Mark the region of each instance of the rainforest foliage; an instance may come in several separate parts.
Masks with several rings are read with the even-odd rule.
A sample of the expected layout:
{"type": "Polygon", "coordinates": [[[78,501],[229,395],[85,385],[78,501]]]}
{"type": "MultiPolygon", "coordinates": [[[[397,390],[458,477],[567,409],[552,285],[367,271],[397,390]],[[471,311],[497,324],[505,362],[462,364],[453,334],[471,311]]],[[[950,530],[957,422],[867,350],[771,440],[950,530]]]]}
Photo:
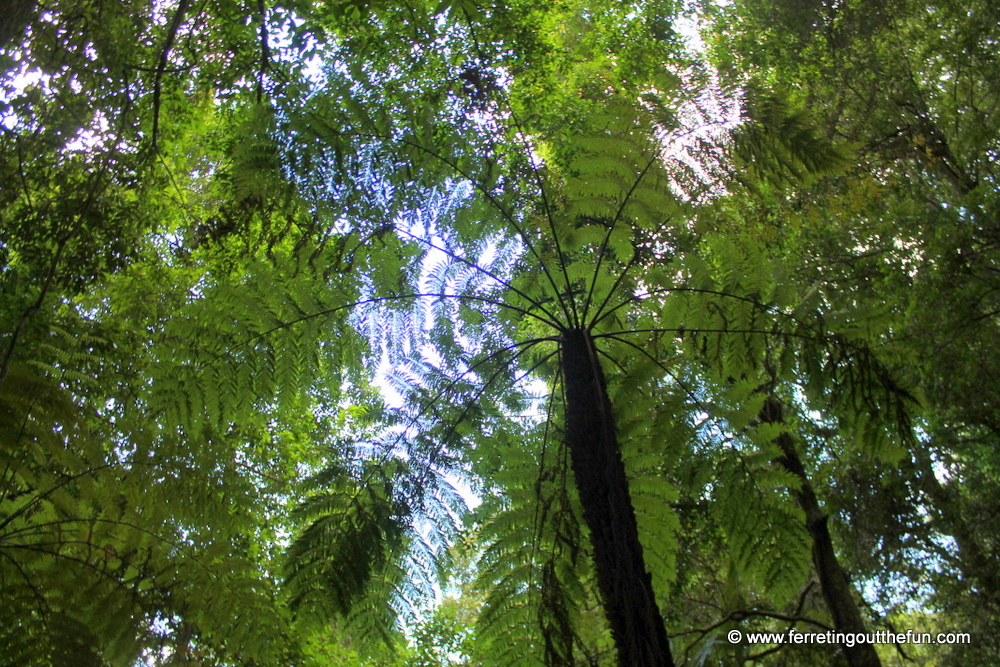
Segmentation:
{"type": "Polygon", "coordinates": [[[7,0],[0,32],[0,667],[176,665],[588,666],[745,665],[974,665],[1000,662],[1000,12],[993,1],[747,0],[720,2],[283,0],[7,0]],[[954,644],[731,643],[729,632],[967,633],[954,644]]]}

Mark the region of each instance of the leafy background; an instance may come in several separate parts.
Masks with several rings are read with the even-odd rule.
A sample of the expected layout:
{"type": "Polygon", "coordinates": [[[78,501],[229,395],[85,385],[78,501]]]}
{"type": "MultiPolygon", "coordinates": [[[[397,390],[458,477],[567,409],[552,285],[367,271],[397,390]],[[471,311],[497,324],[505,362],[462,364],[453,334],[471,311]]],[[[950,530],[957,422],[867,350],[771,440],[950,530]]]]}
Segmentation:
{"type": "Polygon", "coordinates": [[[270,664],[495,665],[617,665],[617,653],[571,453],[560,352],[567,329],[586,328],[605,377],[644,561],[676,665],[991,664],[998,659],[997,464],[997,152],[998,11],[989,3],[850,2],[618,3],[329,2],[11,2],[0,24],[0,286],[0,665],[270,664]],[[729,645],[725,632],[803,630],[969,632],[969,644],[881,646],[865,653],[824,645],[729,645]],[[698,23],[702,43],[683,36],[684,20],[698,23]]]}

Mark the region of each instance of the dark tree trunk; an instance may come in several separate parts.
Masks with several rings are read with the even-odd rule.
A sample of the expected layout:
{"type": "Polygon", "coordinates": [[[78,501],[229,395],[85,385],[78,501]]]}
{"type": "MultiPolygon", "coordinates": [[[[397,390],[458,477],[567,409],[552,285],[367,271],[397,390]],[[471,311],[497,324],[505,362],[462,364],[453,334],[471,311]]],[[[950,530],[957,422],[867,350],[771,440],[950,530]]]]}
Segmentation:
{"type": "Polygon", "coordinates": [[[27,26],[35,20],[37,12],[37,0],[6,0],[0,19],[0,48],[5,48],[11,41],[16,46],[24,39],[27,26]]]}
{"type": "Polygon", "coordinates": [[[590,532],[602,602],[617,650],[619,664],[623,667],[673,667],[668,638],[655,598],[650,575],[646,570],[635,517],[603,372],[589,333],[581,329],[572,329],[563,334],[561,363],[566,397],[566,439],[585,520],[590,532]]]}
{"type": "MultiPolygon", "coordinates": [[[[822,593],[837,632],[848,633],[867,633],[867,628],[856,602],[847,574],[840,565],[833,547],[826,516],[822,511],[792,438],[788,433],[783,433],[776,439],[783,455],[776,461],[800,480],[802,488],[790,491],[805,514],[807,527],[813,542],[813,562],[818,574],[822,593]]],[[[881,663],[873,644],[854,643],[852,647],[844,643],[841,648],[851,667],[881,667],[881,663]]],[[[781,423],[783,419],[781,402],[772,397],[768,397],[761,412],[761,421],[767,423],[781,423]]]]}

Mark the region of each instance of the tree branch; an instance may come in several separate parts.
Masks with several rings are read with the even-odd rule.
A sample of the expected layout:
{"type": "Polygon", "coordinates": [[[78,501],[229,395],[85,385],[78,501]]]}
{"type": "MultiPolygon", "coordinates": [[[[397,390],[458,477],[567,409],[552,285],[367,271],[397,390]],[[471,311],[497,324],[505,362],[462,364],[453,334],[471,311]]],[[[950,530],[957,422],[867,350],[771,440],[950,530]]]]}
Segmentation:
{"type": "Polygon", "coordinates": [[[156,71],[154,81],[153,104],[153,122],[151,134],[152,144],[152,149],[155,153],[157,147],[162,87],[162,78],[169,62],[169,55],[174,43],[185,13],[191,0],[180,0],[171,22],[156,71]]]}
{"type": "Polygon", "coordinates": [[[50,265],[48,273],[37,298],[30,306],[23,311],[11,334],[11,338],[6,351],[0,370],[0,387],[8,376],[10,363],[20,335],[29,318],[40,308],[51,287],[55,274],[68,238],[64,238],[59,241],[57,248],[50,265]]]}
{"type": "Polygon", "coordinates": [[[257,94],[257,103],[261,105],[263,94],[263,86],[264,76],[269,66],[271,52],[268,43],[267,18],[266,9],[264,0],[258,0],[257,7],[261,23],[259,33],[260,37],[261,51],[260,69],[258,73],[257,94]]]}

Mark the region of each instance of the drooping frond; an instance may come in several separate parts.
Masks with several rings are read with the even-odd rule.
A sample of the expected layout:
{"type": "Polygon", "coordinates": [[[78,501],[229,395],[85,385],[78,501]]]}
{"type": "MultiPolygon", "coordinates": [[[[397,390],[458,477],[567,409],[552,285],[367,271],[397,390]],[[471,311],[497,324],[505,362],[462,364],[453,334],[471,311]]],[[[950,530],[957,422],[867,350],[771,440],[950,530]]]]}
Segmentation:
{"type": "MultiPolygon", "coordinates": [[[[312,490],[294,512],[293,518],[306,526],[296,537],[288,550],[286,582],[293,609],[326,618],[339,618],[352,633],[359,633],[359,643],[367,652],[391,649],[397,621],[391,613],[401,593],[400,587],[405,574],[401,561],[414,537],[409,527],[411,510],[404,505],[395,489],[390,466],[355,470],[332,465],[315,476],[308,482],[312,490]]],[[[398,474],[404,471],[398,463],[392,467],[398,474]]]]}
{"type": "Polygon", "coordinates": [[[803,516],[787,493],[787,489],[797,487],[798,480],[772,463],[773,452],[766,449],[749,454],[734,452],[720,459],[716,469],[712,508],[713,516],[722,528],[733,564],[741,579],[753,588],[763,591],[781,607],[798,590],[809,577],[811,558],[811,544],[803,516]]]}
{"type": "Polygon", "coordinates": [[[736,180],[752,187],[755,179],[770,183],[775,187],[814,181],[817,177],[841,171],[849,162],[849,154],[843,146],[838,146],[822,135],[816,123],[805,109],[795,107],[786,94],[772,92],[756,92],[748,97],[745,111],[748,120],[733,132],[732,146],[737,162],[737,170],[733,170],[732,175],[736,180]],[[747,175],[740,175],[739,169],[745,170],[747,175]]]}
{"type": "Polygon", "coordinates": [[[477,530],[485,545],[479,559],[476,587],[485,596],[477,627],[477,641],[482,647],[482,659],[491,665],[574,665],[584,654],[606,650],[608,638],[601,613],[588,609],[596,600],[582,525],[570,486],[565,453],[559,443],[555,420],[526,429],[509,432],[497,441],[504,454],[481,462],[477,470],[491,470],[482,505],[476,510],[477,530]]]}

